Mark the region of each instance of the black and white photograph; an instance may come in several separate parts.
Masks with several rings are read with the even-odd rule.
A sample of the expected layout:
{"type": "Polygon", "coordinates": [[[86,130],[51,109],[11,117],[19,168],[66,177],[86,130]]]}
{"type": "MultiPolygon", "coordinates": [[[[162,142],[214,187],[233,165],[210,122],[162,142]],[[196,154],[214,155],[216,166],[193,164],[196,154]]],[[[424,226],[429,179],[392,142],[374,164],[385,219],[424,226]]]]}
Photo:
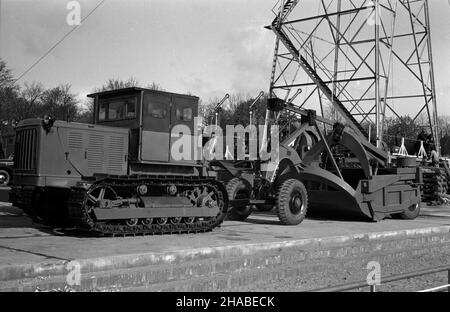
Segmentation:
{"type": "Polygon", "coordinates": [[[74,293],[146,293],[147,301],[160,302],[169,310],[228,311],[235,309],[286,311],[304,295],[325,302],[312,293],[430,293],[450,292],[450,0],[0,0],[0,292],[11,293],[74,293]]]}

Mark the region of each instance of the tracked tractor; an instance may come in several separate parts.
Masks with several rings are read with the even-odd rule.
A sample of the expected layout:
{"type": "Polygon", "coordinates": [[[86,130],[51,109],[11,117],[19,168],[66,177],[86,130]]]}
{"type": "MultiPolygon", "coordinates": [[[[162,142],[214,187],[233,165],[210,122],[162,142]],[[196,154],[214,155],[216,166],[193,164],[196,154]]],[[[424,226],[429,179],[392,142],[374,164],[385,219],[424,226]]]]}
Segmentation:
{"type": "Polygon", "coordinates": [[[100,235],[132,235],[208,232],[221,224],[227,212],[228,201],[225,186],[209,173],[206,163],[193,157],[181,158],[171,152],[180,138],[179,128],[188,133],[182,138],[190,143],[183,152],[191,155],[195,153],[194,137],[195,127],[195,118],[198,114],[198,98],[193,96],[171,93],[140,88],[128,88],[92,94],[95,110],[93,124],[85,124],[55,120],[49,116],[43,119],[28,119],[21,122],[16,129],[14,166],[15,176],[10,198],[14,205],[22,209],[36,221],[53,226],[72,227],[100,235]]]}

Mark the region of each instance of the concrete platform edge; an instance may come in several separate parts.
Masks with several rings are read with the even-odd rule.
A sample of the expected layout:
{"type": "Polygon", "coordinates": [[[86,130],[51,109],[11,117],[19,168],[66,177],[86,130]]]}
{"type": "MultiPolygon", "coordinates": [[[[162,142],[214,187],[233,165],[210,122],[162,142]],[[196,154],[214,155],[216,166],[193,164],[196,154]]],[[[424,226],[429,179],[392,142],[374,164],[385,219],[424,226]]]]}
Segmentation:
{"type": "Polygon", "coordinates": [[[426,228],[350,235],[306,239],[255,244],[247,244],[200,248],[179,250],[160,253],[148,253],[119,255],[88,259],[79,259],[20,265],[0,265],[0,281],[8,281],[27,278],[33,278],[41,276],[51,276],[66,275],[73,266],[71,266],[71,261],[77,261],[81,267],[82,274],[114,270],[133,268],[154,265],[167,265],[196,260],[243,256],[255,254],[259,252],[264,252],[294,248],[317,249],[325,249],[344,244],[359,243],[394,239],[409,238],[418,236],[439,235],[450,233],[450,226],[439,226],[426,228]]]}

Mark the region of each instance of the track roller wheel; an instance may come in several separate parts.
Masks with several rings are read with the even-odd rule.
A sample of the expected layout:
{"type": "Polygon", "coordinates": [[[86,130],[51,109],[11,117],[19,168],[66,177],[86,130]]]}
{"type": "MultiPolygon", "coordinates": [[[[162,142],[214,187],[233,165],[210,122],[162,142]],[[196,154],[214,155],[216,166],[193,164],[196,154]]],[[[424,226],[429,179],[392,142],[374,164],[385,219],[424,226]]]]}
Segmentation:
{"type": "Polygon", "coordinates": [[[144,218],[146,219],[141,219],[141,224],[145,225],[149,225],[152,224],[153,220],[153,218],[144,218]]]}
{"type": "MultiPolygon", "coordinates": [[[[246,199],[250,198],[251,194],[251,189],[250,185],[243,180],[239,178],[234,178],[227,183],[226,188],[228,195],[230,201],[237,199],[246,199]]],[[[235,205],[237,204],[231,205],[230,203],[230,210],[228,216],[229,220],[239,221],[243,221],[248,218],[248,217],[252,212],[252,207],[249,205],[235,205]]]]}
{"type": "Polygon", "coordinates": [[[183,223],[188,224],[194,224],[196,220],[196,218],[194,217],[184,217],[182,220],[183,223]]]}
{"type": "Polygon", "coordinates": [[[417,218],[419,216],[420,212],[420,203],[418,203],[412,205],[403,212],[398,214],[395,214],[394,217],[397,218],[407,220],[413,220],[417,218]]]}
{"type": "Polygon", "coordinates": [[[137,225],[139,221],[139,219],[135,219],[137,218],[133,219],[127,219],[125,222],[125,224],[131,227],[133,227],[137,225]]]}
{"type": "Polygon", "coordinates": [[[172,224],[177,224],[181,223],[182,219],[181,217],[172,217],[174,218],[169,218],[169,223],[172,224]]]}
{"type": "Polygon", "coordinates": [[[168,220],[168,218],[156,218],[156,223],[159,225],[163,225],[167,224],[168,220]]]}
{"type": "Polygon", "coordinates": [[[308,204],[308,198],[306,189],[302,182],[298,180],[294,179],[290,179],[283,182],[280,187],[277,196],[277,214],[279,219],[283,224],[288,225],[297,225],[301,223],[305,218],[307,210],[308,204]]]}

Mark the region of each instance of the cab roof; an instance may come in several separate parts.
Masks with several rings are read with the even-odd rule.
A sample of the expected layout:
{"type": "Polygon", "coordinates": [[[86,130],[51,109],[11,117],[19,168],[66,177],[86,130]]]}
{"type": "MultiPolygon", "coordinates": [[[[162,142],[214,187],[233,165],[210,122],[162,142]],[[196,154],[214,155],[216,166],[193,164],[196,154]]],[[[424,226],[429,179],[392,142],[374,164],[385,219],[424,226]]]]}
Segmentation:
{"type": "Polygon", "coordinates": [[[143,91],[157,93],[169,95],[173,95],[190,98],[195,99],[199,99],[199,97],[190,95],[174,93],[170,92],[156,90],[147,88],[135,87],[131,87],[127,88],[113,90],[105,91],[89,94],[86,96],[90,98],[96,98],[94,97],[98,96],[121,95],[128,94],[132,92],[141,91],[143,91]]]}

